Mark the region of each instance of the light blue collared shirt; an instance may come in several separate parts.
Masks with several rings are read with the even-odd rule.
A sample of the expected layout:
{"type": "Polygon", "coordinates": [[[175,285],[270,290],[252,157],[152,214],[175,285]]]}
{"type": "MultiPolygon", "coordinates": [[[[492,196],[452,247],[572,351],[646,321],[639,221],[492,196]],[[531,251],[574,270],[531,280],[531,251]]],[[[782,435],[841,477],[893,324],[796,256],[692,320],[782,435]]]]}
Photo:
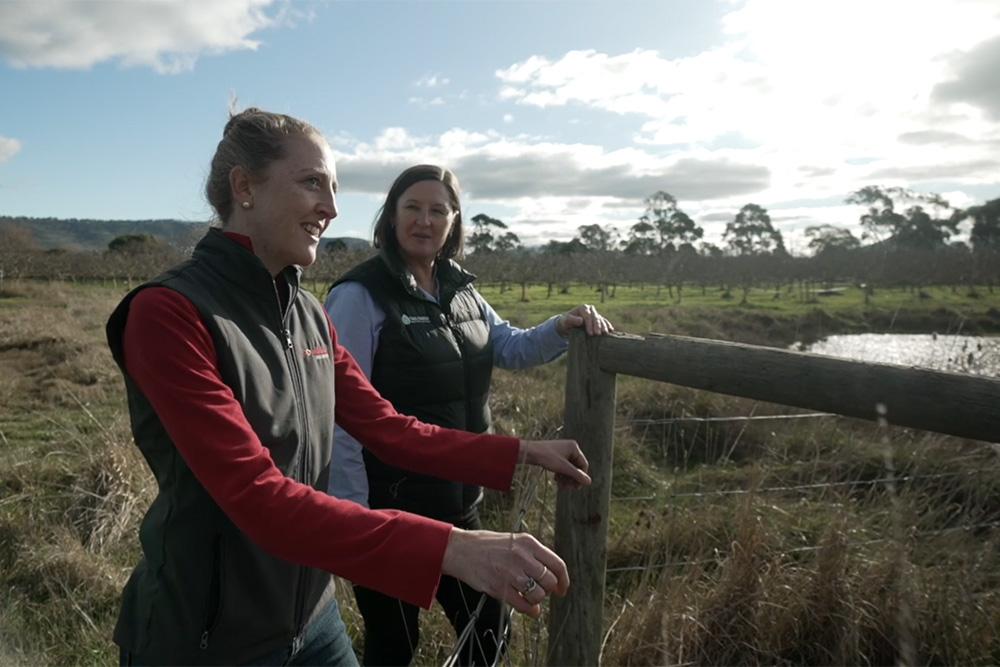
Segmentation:
{"type": "MultiPolygon", "coordinates": [[[[375,303],[368,290],[358,282],[346,282],[338,285],[330,292],[325,302],[325,307],[336,329],[339,342],[352,354],[367,377],[371,377],[372,367],[386,313],[375,303]]],[[[474,294],[486,321],[490,325],[489,340],[493,345],[495,366],[508,369],[524,368],[549,362],[561,355],[568,348],[568,340],[561,337],[556,330],[557,315],[532,328],[520,329],[503,320],[475,289],[474,294]]],[[[335,432],[328,490],[331,495],[368,507],[368,482],[360,443],[337,425],[335,432]]],[[[437,303],[437,297],[419,288],[424,298],[437,303]]]]}

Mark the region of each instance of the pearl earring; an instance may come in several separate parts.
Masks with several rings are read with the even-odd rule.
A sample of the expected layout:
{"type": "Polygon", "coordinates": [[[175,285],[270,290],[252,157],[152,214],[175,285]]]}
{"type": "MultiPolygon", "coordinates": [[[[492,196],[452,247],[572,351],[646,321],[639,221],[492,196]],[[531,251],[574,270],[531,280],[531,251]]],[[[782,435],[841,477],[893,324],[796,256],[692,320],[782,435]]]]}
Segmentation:
{"type": "Polygon", "coordinates": [[[243,209],[250,209],[252,205],[250,201],[242,201],[241,205],[243,209]]]}

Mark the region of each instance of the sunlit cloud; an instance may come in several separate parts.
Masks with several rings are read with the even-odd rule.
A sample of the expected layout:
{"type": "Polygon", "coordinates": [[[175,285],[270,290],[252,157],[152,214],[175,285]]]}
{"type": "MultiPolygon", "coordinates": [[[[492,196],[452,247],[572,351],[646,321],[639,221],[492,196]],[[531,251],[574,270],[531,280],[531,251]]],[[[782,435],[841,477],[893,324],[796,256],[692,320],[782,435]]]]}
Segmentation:
{"type": "Polygon", "coordinates": [[[407,99],[409,104],[422,108],[438,107],[443,106],[447,103],[444,98],[440,96],[437,96],[430,98],[416,96],[412,96],[407,99]]]}
{"type": "Polygon", "coordinates": [[[397,174],[413,164],[430,162],[449,167],[458,174],[467,203],[499,205],[515,211],[507,221],[515,232],[539,234],[544,221],[563,221],[558,237],[571,237],[578,225],[597,223],[630,226],[643,211],[643,200],[657,190],[667,189],[683,202],[740,200],[767,187],[771,175],[766,168],[743,159],[739,153],[701,151],[660,157],[641,148],[609,150],[597,145],[557,143],[530,136],[508,136],[495,131],[477,132],[456,128],[434,137],[415,137],[400,127],[384,129],[372,142],[338,143],[337,158],[342,191],[378,195],[383,194],[397,174]]]}
{"type": "Polygon", "coordinates": [[[0,136],[0,163],[4,163],[12,158],[21,150],[22,146],[21,142],[17,139],[0,136]]]}
{"type": "Polygon", "coordinates": [[[745,0],[723,17],[723,42],[691,57],[669,58],[647,48],[614,55],[593,50],[570,51],[557,59],[535,55],[497,71],[500,100],[540,108],[581,107],[635,117],[640,122],[634,145],[647,147],[650,153],[741,148],[744,161],[767,167],[771,182],[756,195],[764,202],[846,195],[877,177],[905,186],[907,179],[972,184],[997,183],[997,142],[1000,138],[1000,90],[995,72],[1000,71],[1000,11],[993,0],[940,0],[916,3],[905,0],[812,0],[745,0]]]}
{"type": "Polygon", "coordinates": [[[138,66],[150,67],[158,73],[172,74],[190,70],[200,56],[239,50],[255,50],[260,43],[250,36],[263,29],[285,24],[303,13],[282,2],[275,5],[274,0],[213,0],[209,2],[166,0],[145,0],[141,2],[105,2],[93,0],[33,0],[29,2],[0,2],[0,57],[16,68],[86,69],[103,62],[114,61],[125,67],[138,66]]]}
{"type": "Polygon", "coordinates": [[[422,77],[413,84],[418,87],[430,88],[434,88],[447,86],[450,82],[450,79],[439,74],[429,74],[422,77]]]}

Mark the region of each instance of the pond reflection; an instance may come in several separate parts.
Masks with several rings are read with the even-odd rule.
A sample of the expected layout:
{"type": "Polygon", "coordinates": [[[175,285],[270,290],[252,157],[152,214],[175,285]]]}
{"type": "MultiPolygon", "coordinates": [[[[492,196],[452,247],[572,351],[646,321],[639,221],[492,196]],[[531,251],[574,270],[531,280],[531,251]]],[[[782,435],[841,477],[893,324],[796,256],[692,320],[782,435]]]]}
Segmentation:
{"type": "Polygon", "coordinates": [[[923,334],[854,334],[850,335],[834,335],[810,345],[795,344],[792,349],[864,361],[922,367],[953,372],[1000,377],[1000,337],[923,334]]]}

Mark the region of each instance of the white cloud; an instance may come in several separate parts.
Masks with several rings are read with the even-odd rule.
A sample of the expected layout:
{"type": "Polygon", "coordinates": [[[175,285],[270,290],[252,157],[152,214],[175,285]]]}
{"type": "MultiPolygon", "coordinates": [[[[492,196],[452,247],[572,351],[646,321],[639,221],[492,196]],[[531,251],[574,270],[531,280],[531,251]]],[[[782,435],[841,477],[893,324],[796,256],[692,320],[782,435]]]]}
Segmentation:
{"type": "Polygon", "coordinates": [[[451,80],[438,74],[429,74],[422,77],[413,84],[418,87],[431,88],[442,87],[447,86],[451,80]]]}
{"type": "Polygon", "coordinates": [[[283,10],[267,13],[274,0],[145,0],[141,2],[107,2],[99,0],[33,0],[29,1],[0,2],[0,56],[15,68],[46,67],[72,69],[84,69],[106,61],[117,61],[124,66],[147,66],[160,73],[176,73],[191,69],[199,56],[235,50],[256,49],[259,43],[249,37],[256,31],[281,24],[290,14],[283,10]]]}
{"type": "Polygon", "coordinates": [[[20,141],[16,139],[0,136],[0,163],[3,163],[9,160],[20,151],[22,145],[20,141]]]}
{"type": "Polygon", "coordinates": [[[466,190],[480,198],[505,200],[528,196],[535,197],[555,196],[581,198],[604,197],[639,200],[660,189],[669,189],[678,199],[713,200],[759,192],[769,184],[768,170],[727,152],[679,154],[664,158],[633,148],[610,151],[593,144],[565,144],[541,141],[528,137],[506,137],[494,131],[483,133],[454,128],[436,138],[419,138],[398,127],[385,129],[371,144],[359,143],[352,150],[338,154],[345,189],[367,192],[383,192],[397,171],[417,162],[436,162],[452,168],[459,174],[466,190]]]}
{"type": "Polygon", "coordinates": [[[1000,92],[995,72],[1000,63],[1000,12],[994,0],[932,0],[916,3],[906,0],[747,0],[736,3],[723,20],[724,43],[691,57],[668,58],[647,49],[612,55],[592,50],[572,51],[555,60],[536,55],[497,71],[501,100],[542,108],[581,107],[634,116],[642,123],[634,141],[650,150],[714,151],[720,146],[742,146],[743,161],[768,167],[771,185],[758,195],[763,202],[843,196],[877,177],[904,185],[921,182],[998,183],[996,154],[1000,131],[1000,92]]]}
{"type": "Polygon", "coordinates": [[[411,150],[417,146],[420,141],[416,138],[410,136],[406,129],[401,127],[391,127],[383,130],[381,134],[375,140],[374,145],[374,149],[381,153],[386,153],[406,151],[411,150]]]}
{"type": "Polygon", "coordinates": [[[502,119],[505,124],[509,124],[513,122],[514,121],[514,117],[513,115],[509,113],[505,113],[502,118],[502,119]]]}
{"type": "Polygon", "coordinates": [[[427,98],[416,96],[408,97],[408,103],[422,108],[437,107],[444,106],[446,103],[445,98],[438,96],[431,98],[427,98]]]}
{"type": "Polygon", "coordinates": [[[506,221],[526,240],[537,234],[548,234],[550,238],[570,238],[579,225],[595,223],[623,226],[631,225],[643,210],[643,199],[659,189],[666,189],[683,202],[742,200],[768,187],[770,175],[767,169],[744,159],[737,153],[699,151],[662,157],[637,147],[610,151],[598,145],[556,143],[526,136],[506,136],[496,131],[476,132],[455,128],[435,137],[416,137],[399,127],[385,129],[370,143],[339,143],[337,158],[342,191],[381,195],[400,171],[417,163],[437,163],[455,170],[463,186],[465,206],[499,205],[515,211],[506,221]]]}

